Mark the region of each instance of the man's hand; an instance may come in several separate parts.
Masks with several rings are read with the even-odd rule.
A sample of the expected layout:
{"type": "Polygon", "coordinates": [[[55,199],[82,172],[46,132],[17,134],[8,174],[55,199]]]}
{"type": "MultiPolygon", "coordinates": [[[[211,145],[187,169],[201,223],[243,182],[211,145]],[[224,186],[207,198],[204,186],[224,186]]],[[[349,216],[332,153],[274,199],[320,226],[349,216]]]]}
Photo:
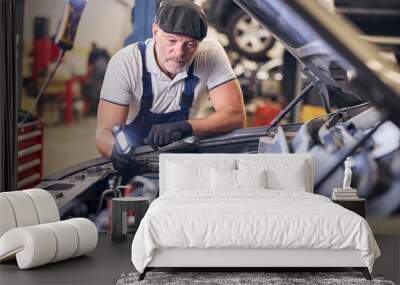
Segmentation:
{"type": "Polygon", "coordinates": [[[178,140],[191,136],[193,131],[191,124],[186,121],[179,121],[181,122],[168,123],[153,125],[147,138],[146,143],[150,144],[153,149],[158,149],[158,147],[166,145],[178,140]]]}
{"type": "Polygon", "coordinates": [[[126,154],[123,154],[118,151],[116,144],[114,144],[114,145],[111,156],[111,160],[113,164],[114,169],[120,172],[130,172],[136,170],[140,165],[134,158],[132,154],[132,150],[126,154]]]}

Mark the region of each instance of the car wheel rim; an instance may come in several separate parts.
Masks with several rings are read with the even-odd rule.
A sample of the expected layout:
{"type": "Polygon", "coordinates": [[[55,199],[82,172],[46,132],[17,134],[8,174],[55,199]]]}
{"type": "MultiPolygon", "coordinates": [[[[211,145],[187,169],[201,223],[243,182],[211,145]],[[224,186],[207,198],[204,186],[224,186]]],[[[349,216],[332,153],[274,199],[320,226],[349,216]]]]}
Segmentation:
{"type": "Polygon", "coordinates": [[[247,15],[242,15],[236,23],[233,29],[234,40],[235,40],[238,47],[247,52],[254,53],[262,52],[269,46],[272,39],[271,33],[255,20],[247,15]]]}

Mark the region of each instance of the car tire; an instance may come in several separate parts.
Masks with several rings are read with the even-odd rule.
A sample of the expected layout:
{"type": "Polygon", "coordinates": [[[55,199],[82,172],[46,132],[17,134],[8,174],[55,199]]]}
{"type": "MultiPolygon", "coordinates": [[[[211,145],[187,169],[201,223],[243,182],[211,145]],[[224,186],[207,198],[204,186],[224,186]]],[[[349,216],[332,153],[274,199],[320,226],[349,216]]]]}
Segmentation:
{"type": "Polygon", "coordinates": [[[268,59],[266,52],[274,45],[275,41],[271,33],[242,10],[237,8],[233,13],[227,24],[226,34],[227,34],[231,48],[241,55],[246,57],[251,60],[259,61],[268,59]]]}

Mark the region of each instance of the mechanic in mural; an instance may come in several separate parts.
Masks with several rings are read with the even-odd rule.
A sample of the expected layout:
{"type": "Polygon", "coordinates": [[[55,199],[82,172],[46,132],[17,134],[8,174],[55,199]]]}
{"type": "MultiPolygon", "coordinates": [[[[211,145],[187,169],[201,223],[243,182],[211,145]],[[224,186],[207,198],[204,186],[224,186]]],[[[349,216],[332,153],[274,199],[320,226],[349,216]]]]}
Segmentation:
{"type": "Polygon", "coordinates": [[[98,112],[98,119],[96,135],[96,146],[102,155],[111,158],[115,169],[120,171],[134,169],[138,166],[131,154],[122,155],[116,149],[111,131],[115,125],[125,125],[124,132],[130,144],[134,146],[149,144],[155,149],[191,135],[201,136],[227,132],[244,126],[245,115],[242,92],[225,52],[218,42],[211,40],[203,40],[207,32],[206,18],[202,8],[188,0],[169,0],[161,3],[152,27],[153,38],[126,47],[117,52],[110,60],[102,87],[98,112]],[[193,117],[200,105],[206,101],[208,96],[215,112],[201,118],[193,117]]]}
{"type": "Polygon", "coordinates": [[[82,92],[84,97],[88,99],[89,105],[89,114],[96,114],[99,100],[99,95],[102,84],[105,74],[108,62],[110,57],[106,49],[98,47],[94,41],[91,45],[91,50],[89,54],[88,61],[88,70],[87,79],[82,85],[82,92]]]}

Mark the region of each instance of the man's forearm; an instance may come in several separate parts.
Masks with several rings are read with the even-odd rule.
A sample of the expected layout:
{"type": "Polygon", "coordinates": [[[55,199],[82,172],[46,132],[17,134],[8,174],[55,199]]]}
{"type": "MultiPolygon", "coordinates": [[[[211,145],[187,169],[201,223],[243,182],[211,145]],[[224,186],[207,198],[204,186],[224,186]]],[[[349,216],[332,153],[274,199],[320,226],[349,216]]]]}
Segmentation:
{"type": "Polygon", "coordinates": [[[110,131],[104,130],[96,132],[96,145],[97,149],[102,155],[103,156],[109,158],[111,157],[112,150],[115,142],[113,137],[110,131]]]}
{"type": "Polygon", "coordinates": [[[205,136],[210,135],[227,132],[231,131],[235,129],[244,127],[245,123],[246,117],[245,113],[240,111],[227,110],[223,111],[222,110],[211,114],[204,118],[200,119],[188,120],[191,125],[193,129],[193,135],[198,136],[205,136]]]}

